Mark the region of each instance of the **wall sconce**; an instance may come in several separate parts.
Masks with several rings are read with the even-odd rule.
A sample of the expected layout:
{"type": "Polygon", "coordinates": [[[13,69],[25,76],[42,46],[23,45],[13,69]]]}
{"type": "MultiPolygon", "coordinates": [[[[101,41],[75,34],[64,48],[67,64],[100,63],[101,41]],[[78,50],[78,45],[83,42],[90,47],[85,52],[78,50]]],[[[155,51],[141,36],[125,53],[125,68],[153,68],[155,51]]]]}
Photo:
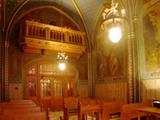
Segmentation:
{"type": "Polygon", "coordinates": [[[125,9],[118,10],[118,3],[114,3],[114,0],[112,0],[111,3],[111,8],[109,9],[110,8],[105,8],[103,12],[102,13],[103,21],[102,19],[101,27],[107,34],[109,39],[114,43],[118,43],[121,39],[124,33],[124,28],[127,23],[125,22],[127,22],[126,17],[126,13],[125,9]]]}

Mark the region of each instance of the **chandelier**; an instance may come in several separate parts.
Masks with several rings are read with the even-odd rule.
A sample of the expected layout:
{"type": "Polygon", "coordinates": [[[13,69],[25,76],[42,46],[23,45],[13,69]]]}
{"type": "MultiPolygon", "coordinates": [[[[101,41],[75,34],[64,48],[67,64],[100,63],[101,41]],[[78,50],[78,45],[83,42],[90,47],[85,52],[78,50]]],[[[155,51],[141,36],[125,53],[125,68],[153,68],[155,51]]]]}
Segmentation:
{"type": "Polygon", "coordinates": [[[58,62],[58,66],[61,71],[65,70],[66,66],[66,63],[68,59],[68,57],[65,52],[58,52],[57,57],[58,62]]]}
{"type": "Polygon", "coordinates": [[[101,27],[104,31],[105,29],[109,39],[114,43],[115,43],[119,42],[122,37],[124,32],[124,28],[126,23],[126,13],[125,9],[123,9],[119,10],[118,7],[118,3],[115,3],[114,0],[112,0],[111,3],[111,8],[109,9],[110,8],[105,8],[102,13],[102,20],[101,27]]]}

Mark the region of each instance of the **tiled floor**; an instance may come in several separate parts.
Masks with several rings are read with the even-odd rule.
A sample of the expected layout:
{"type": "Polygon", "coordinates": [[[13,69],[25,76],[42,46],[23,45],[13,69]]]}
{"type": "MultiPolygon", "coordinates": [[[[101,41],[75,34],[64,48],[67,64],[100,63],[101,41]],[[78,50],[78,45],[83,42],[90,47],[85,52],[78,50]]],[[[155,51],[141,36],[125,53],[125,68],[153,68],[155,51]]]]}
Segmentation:
{"type": "MultiPolygon", "coordinates": [[[[49,112],[49,120],[60,120],[60,117],[63,118],[63,111],[58,111],[60,112],[49,112]]],[[[78,117],[76,115],[74,116],[69,117],[69,120],[78,120],[78,117]]]]}
{"type": "MultiPolygon", "coordinates": [[[[49,112],[49,120],[60,120],[60,117],[63,118],[63,111],[58,111],[60,112],[49,112]]],[[[78,117],[76,115],[74,116],[69,117],[69,120],[78,120],[78,117]]],[[[109,120],[120,120],[120,118],[112,118],[109,120]]],[[[88,120],[92,120],[91,117],[88,117],[88,120]]]]}

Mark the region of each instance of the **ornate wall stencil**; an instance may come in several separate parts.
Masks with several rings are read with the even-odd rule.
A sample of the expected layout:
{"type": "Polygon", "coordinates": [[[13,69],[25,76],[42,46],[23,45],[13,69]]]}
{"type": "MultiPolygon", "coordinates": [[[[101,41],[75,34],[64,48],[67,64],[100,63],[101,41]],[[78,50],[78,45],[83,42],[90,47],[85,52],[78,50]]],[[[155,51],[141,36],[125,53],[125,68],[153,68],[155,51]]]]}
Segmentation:
{"type": "Polygon", "coordinates": [[[147,76],[145,77],[159,77],[160,69],[160,23],[158,21],[160,20],[160,16],[159,18],[158,16],[155,12],[151,12],[150,14],[145,16],[144,19],[144,33],[145,49],[145,71],[147,76]]]}
{"type": "Polygon", "coordinates": [[[10,16],[11,15],[13,11],[20,2],[25,1],[23,0],[6,0],[6,2],[7,8],[6,6],[7,10],[7,16],[10,16]]]}

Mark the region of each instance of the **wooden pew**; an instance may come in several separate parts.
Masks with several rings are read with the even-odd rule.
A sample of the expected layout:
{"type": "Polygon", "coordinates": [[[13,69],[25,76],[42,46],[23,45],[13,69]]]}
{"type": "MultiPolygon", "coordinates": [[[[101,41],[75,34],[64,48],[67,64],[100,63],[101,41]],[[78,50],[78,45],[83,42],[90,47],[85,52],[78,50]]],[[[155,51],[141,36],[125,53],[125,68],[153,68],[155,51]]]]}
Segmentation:
{"type": "Polygon", "coordinates": [[[76,115],[78,116],[78,111],[79,113],[78,108],[78,98],[76,97],[65,97],[64,100],[64,120],[69,120],[69,116],[76,115]]]}
{"type": "Polygon", "coordinates": [[[27,99],[23,100],[10,100],[9,103],[18,104],[34,104],[36,103],[32,100],[28,100],[27,99]]]}
{"type": "Polygon", "coordinates": [[[0,120],[5,120],[4,115],[0,115],[0,120]]]}
{"type": "Polygon", "coordinates": [[[7,115],[4,115],[4,120],[47,120],[47,116],[46,112],[37,112],[35,113],[25,113],[21,114],[23,113],[18,114],[14,114],[13,112],[13,114],[11,113],[7,115]]]}
{"type": "Polygon", "coordinates": [[[0,103],[1,112],[0,119],[1,120],[47,120],[47,116],[46,112],[41,112],[41,108],[34,103],[33,101],[29,100],[17,100],[13,101],[0,103]]]}
{"type": "Polygon", "coordinates": [[[3,111],[3,115],[6,115],[12,113],[18,114],[19,113],[32,113],[41,112],[41,108],[39,107],[29,107],[27,108],[12,108],[4,109],[3,111]]]}
{"type": "Polygon", "coordinates": [[[102,114],[102,120],[109,120],[110,119],[112,115],[116,115],[116,114],[120,117],[121,108],[123,103],[117,101],[114,101],[110,102],[104,102],[101,104],[102,114]]]}
{"type": "Polygon", "coordinates": [[[93,119],[96,120],[100,120],[100,118],[101,108],[99,104],[98,105],[96,99],[86,98],[81,98],[79,101],[79,112],[78,119],[81,120],[86,120],[91,118],[93,120],[93,119]]]}
{"type": "MultiPolygon", "coordinates": [[[[138,110],[136,109],[140,108],[150,106],[144,102],[142,103],[137,103],[123,104],[121,110],[121,120],[130,120],[134,118],[138,118],[138,110]]],[[[145,114],[141,114],[142,117],[147,116],[145,114]]]]}
{"type": "Polygon", "coordinates": [[[0,103],[0,115],[2,115],[4,111],[4,110],[9,109],[21,109],[32,108],[39,107],[35,104],[29,104],[31,105],[23,104],[16,104],[8,103],[4,102],[6,103],[0,103]]]}

